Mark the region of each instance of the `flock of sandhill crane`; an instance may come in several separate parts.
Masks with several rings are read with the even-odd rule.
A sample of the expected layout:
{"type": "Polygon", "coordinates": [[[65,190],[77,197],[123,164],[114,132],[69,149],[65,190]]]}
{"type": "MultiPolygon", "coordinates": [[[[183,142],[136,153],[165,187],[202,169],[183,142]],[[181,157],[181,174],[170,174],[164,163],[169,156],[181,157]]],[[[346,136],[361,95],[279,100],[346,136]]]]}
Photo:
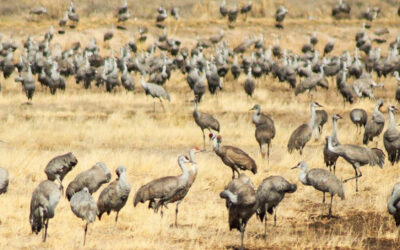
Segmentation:
{"type": "MultiPolygon", "coordinates": [[[[164,22],[168,17],[167,8],[160,6],[157,10],[156,27],[163,29],[163,33],[143,51],[139,50],[137,44],[146,42],[149,29],[143,26],[138,28],[138,35],[122,46],[118,58],[113,51],[106,57],[100,56],[100,49],[95,38],[84,48],[79,41],[62,51],[53,50],[51,42],[56,34],[52,26],[40,42],[28,37],[18,55],[18,62],[14,64],[14,58],[19,47],[14,41],[0,42],[0,69],[5,79],[10,78],[17,68],[18,74],[14,81],[20,82],[29,102],[33,98],[37,81],[52,94],[67,88],[66,79],[72,77],[86,89],[105,86],[106,92],[117,92],[121,85],[127,91],[135,91],[136,85],[132,72],[141,75],[141,86],[146,94],[158,99],[164,109],[163,100],[171,101],[171,96],[164,86],[174,72],[179,71],[186,76],[186,80],[194,98],[193,119],[202,131],[204,151],[206,147],[206,135],[204,130],[208,130],[214,151],[232,171],[232,180],[220,194],[221,198],[226,200],[226,206],[229,211],[229,227],[241,231],[241,249],[247,222],[255,214],[265,225],[266,234],[266,213],[273,214],[276,224],[276,210],[286,193],[294,193],[298,187],[280,176],[270,176],[264,179],[257,189],[249,177],[240,172],[248,170],[257,175],[258,167],[253,158],[240,148],[222,144],[221,127],[219,121],[212,115],[200,111],[199,106],[207,90],[213,95],[223,90],[224,77],[230,72],[236,81],[243,72],[246,76],[243,86],[245,94],[251,97],[256,90],[259,79],[268,75],[288,84],[288,90],[293,90],[295,96],[321,88],[329,89],[328,77],[336,77],[336,91],[343,96],[343,102],[351,104],[358,98],[368,98],[375,101],[374,88],[384,86],[373,79],[372,72],[380,78],[393,76],[399,86],[392,98],[400,102],[400,35],[389,44],[386,58],[381,58],[381,48],[374,48],[374,43],[386,43],[382,36],[388,29],[378,29],[373,35],[367,30],[372,24],[363,25],[362,29],[355,35],[355,46],[353,56],[348,50],[337,56],[329,56],[336,46],[334,37],[324,46],[323,54],[316,50],[318,39],[316,31],[308,37],[308,42],[301,47],[302,55],[281,47],[277,38],[274,45],[266,47],[263,35],[247,38],[235,47],[228,46],[224,29],[208,38],[197,37],[197,45],[191,49],[182,46],[179,40],[169,36],[164,22]]],[[[371,118],[364,109],[352,109],[349,115],[359,134],[364,126],[363,142],[365,146],[339,143],[338,121],[343,118],[340,114],[332,114],[333,129],[332,135],[326,137],[323,152],[324,162],[329,169],[309,169],[306,161],[299,162],[293,169],[300,168],[299,181],[322,192],[325,203],[325,193],[329,193],[331,198],[328,216],[332,216],[332,204],[334,195],[345,198],[343,183],[335,176],[337,159],[341,157],[354,168],[355,176],[343,181],[355,179],[358,192],[358,180],[362,175],[360,167],[367,165],[383,167],[386,156],[382,149],[366,147],[369,143],[377,140],[384,130],[385,118],[380,109],[384,102],[378,98],[371,118]]],[[[111,172],[104,163],[98,162],[91,168],[77,175],[65,190],[65,194],[75,215],[85,221],[84,244],[89,223],[101,218],[104,213],[116,212],[115,222],[128,199],[131,188],[126,178],[126,168],[120,165],[115,171],[118,178],[103,189],[97,203],[92,196],[102,185],[111,182],[111,172]]],[[[176,203],[175,225],[178,226],[178,207],[189,191],[197,176],[197,165],[195,154],[202,151],[197,147],[190,150],[189,155],[180,155],[177,162],[183,173],[178,176],[169,176],[156,179],[140,187],[134,195],[134,206],[148,201],[148,208],[163,214],[163,208],[172,203],[176,203]]],[[[33,232],[38,233],[44,228],[43,240],[46,240],[49,220],[55,216],[55,209],[64,190],[62,180],[79,162],[71,152],[52,159],[45,168],[47,179],[38,185],[32,195],[29,220],[33,232]]],[[[287,145],[288,152],[297,151],[301,154],[312,137],[318,138],[329,118],[327,111],[316,109],[324,107],[316,101],[310,103],[310,118],[308,122],[300,125],[293,131],[287,145]]],[[[259,146],[261,155],[269,160],[271,144],[277,133],[273,119],[270,115],[262,113],[260,104],[256,104],[250,110],[254,112],[251,120],[255,126],[255,138],[259,146]]],[[[400,161],[400,135],[394,116],[397,107],[389,106],[389,125],[383,135],[383,142],[388,158],[392,165],[400,161]]],[[[228,17],[230,29],[240,13],[247,16],[253,7],[251,1],[239,9],[236,4],[230,9],[223,0],[219,9],[221,16],[228,17]]],[[[59,35],[64,34],[78,25],[79,17],[72,1],[59,23],[59,35]]],[[[396,183],[388,203],[388,211],[395,217],[396,225],[400,225],[400,183],[396,183]]],[[[341,1],[332,8],[332,17],[337,18],[347,18],[351,12],[350,4],[341,1]]],[[[275,14],[276,28],[283,28],[283,22],[289,10],[280,5],[275,14]]],[[[125,0],[117,12],[117,22],[125,22],[131,17],[125,0]]],[[[380,7],[372,7],[363,12],[361,17],[371,22],[377,18],[380,11],[380,7]]],[[[0,194],[7,191],[8,181],[8,171],[0,167],[0,194]]],[[[107,43],[114,35],[114,26],[104,34],[103,42],[107,43]]],[[[46,13],[46,8],[40,7],[31,10],[31,14],[38,15],[46,13]]],[[[170,10],[171,16],[179,20],[179,10],[175,7],[170,10]]],[[[119,29],[127,29],[119,24],[119,29]]]]}

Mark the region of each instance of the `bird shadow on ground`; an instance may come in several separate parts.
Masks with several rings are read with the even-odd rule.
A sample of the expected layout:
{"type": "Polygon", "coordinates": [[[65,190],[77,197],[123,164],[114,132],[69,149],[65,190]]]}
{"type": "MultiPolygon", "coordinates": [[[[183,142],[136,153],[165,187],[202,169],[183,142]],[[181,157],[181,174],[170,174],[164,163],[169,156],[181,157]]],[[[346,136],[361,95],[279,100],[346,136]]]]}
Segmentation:
{"type": "Polygon", "coordinates": [[[20,105],[22,106],[27,106],[27,105],[31,106],[33,104],[30,102],[25,102],[20,105]]]}
{"type": "Polygon", "coordinates": [[[177,228],[176,229],[183,228],[192,228],[193,226],[193,224],[178,224],[178,226],[176,227],[175,224],[171,224],[170,223],[169,228],[177,228]]]}

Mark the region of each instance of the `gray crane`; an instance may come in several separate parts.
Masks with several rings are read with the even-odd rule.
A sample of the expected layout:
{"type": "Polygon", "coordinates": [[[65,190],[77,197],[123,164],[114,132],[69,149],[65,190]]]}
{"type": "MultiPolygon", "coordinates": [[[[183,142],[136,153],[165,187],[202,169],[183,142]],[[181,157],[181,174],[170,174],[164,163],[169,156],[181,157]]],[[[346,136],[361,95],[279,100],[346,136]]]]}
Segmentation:
{"type": "Polygon", "coordinates": [[[194,106],[193,117],[197,125],[201,128],[203,135],[203,150],[205,150],[205,138],[204,129],[208,129],[211,134],[211,130],[215,131],[220,132],[220,125],[217,119],[215,119],[212,115],[198,111],[198,105],[196,100],[195,99],[194,106]]]}
{"type": "Polygon", "coordinates": [[[250,97],[252,97],[253,94],[255,89],[255,81],[252,76],[252,71],[251,66],[248,70],[247,77],[245,81],[244,86],[243,85],[246,94],[250,97]]]}
{"type": "Polygon", "coordinates": [[[241,245],[240,249],[244,250],[244,235],[246,227],[248,221],[254,214],[257,210],[256,198],[256,194],[253,186],[247,182],[243,182],[241,178],[237,178],[232,180],[225,189],[225,190],[220,193],[220,198],[225,199],[229,213],[229,226],[230,230],[237,229],[241,234],[241,245]],[[231,187],[235,187],[234,189],[231,187]]]}
{"type": "Polygon", "coordinates": [[[60,186],[61,193],[63,193],[64,187],[63,189],[62,181],[67,174],[77,165],[78,161],[76,157],[74,156],[72,152],[70,152],[65,154],[57,156],[50,160],[48,164],[46,165],[45,170],[44,170],[47,176],[48,180],[53,181],[57,180],[59,182],[60,186]]]}
{"type": "Polygon", "coordinates": [[[363,144],[368,145],[368,141],[373,141],[374,138],[379,136],[382,132],[384,127],[385,121],[385,119],[383,115],[380,111],[379,109],[383,106],[383,100],[379,99],[376,104],[372,117],[367,123],[365,126],[364,134],[363,139],[363,144]]]}
{"type": "Polygon", "coordinates": [[[172,199],[177,193],[182,191],[188,184],[189,180],[189,173],[185,165],[185,164],[190,162],[188,157],[184,155],[180,155],[178,158],[178,164],[182,171],[182,174],[178,176],[169,176],[156,179],[140,187],[136,193],[134,199],[134,207],[136,207],[139,202],[142,203],[149,201],[148,209],[152,208],[156,213],[160,207],[161,209],[161,218],[163,215],[163,210],[162,212],[163,203],[172,199]]]}
{"type": "MultiPolygon", "coordinates": [[[[332,169],[331,169],[333,165],[333,170],[335,174],[336,167],[336,163],[338,158],[338,155],[337,154],[330,151],[329,152],[327,141],[327,139],[325,145],[323,152],[324,158],[324,160],[326,167],[330,167],[329,168],[330,173],[332,169]]],[[[337,137],[337,123],[339,119],[343,119],[341,118],[343,117],[338,114],[336,114],[332,116],[332,121],[333,125],[332,130],[332,136],[331,134],[332,139],[332,143],[335,147],[336,146],[340,143],[337,137]]]]}
{"type": "Polygon", "coordinates": [[[130,75],[127,69],[127,67],[125,61],[123,63],[123,69],[121,75],[121,82],[123,86],[127,91],[131,91],[135,90],[135,82],[134,78],[130,75]]]}
{"type": "Polygon", "coordinates": [[[114,24],[112,24],[111,29],[104,34],[103,39],[104,42],[108,41],[112,39],[114,35],[114,24]]]}
{"type": "Polygon", "coordinates": [[[195,180],[197,176],[197,163],[195,160],[195,153],[196,153],[200,152],[199,147],[194,147],[196,148],[193,148],[189,151],[190,161],[192,164],[192,168],[188,171],[189,175],[188,184],[179,191],[172,197],[167,199],[160,199],[157,204],[156,207],[165,206],[169,204],[169,203],[173,203],[176,202],[175,217],[175,227],[179,226],[178,225],[178,217],[179,205],[183,200],[186,196],[195,180]]]}
{"type": "Polygon", "coordinates": [[[356,109],[352,109],[350,113],[350,117],[351,121],[355,124],[358,132],[361,133],[361,127],[365,127],[365,126],[367,123],[368,117],[367,113],[364,109],[354,108],[356,109]]]}
{"type": "Polygon", "coordinates": [[[395,220],[395,221],[397,228],[400,224],[400,181],[393,186],[393,189],[391,195],[387,204],[388,212],[392,215],[395,220]]]}
{"type": "Polygon", "coordinates": [[[6,193],[8,188],[9,182],[9,175],[8,170],[5,169],[0,167],[0,194],[6,193]]]}
{"type": "Polygon", "coordinates": [[[387,129],[384,134],[383,138],[384,146],[388,155],[388,158],[392,165],[400,161],[400,131],[397,130],[397,125],[395,120],[394,113],[398,109],[394,106],[389,106],[389,125],[387,129]]]}
{"type": "Polygon", "coordinates": [[[221,147],[222,137],[216,133],[210,133],[208,137],[212,140],[214,152],[219,156],[225,165],[229,166],[232,170],[232,179],[236,178],[235,177],[235,171],[239,176],[239,169],[244,170],[248,170],[255,174],[257,173],[257,166],[255,162],[247,153],[240,149],[236,147],[225,145],[221,147]]]}
{"type": "Polygon", "coordinates": [[[373,148],[371,149],[356,145],[346,144],[340,144],[334,147],[332,143],[332,139],[329,135],[327,138],[329,151],[337,154],[344,159],[353,166],[355,173],[355,177],[352,177],[345,180],[342,182],[346,182],[353,179],[356,179],[356,192],[358,192],[358,178],[362,177],[362,174],[359,168],[367,164],[371,166],[377,165],[381,168],[383,168],[385,157],[385,155],[383,151],[377,148],[373,148]]]}
{"type": "Polygon", "coordinates": [[[335,39],[333,38],[325,45],[324,50],[323,56],[328,55],[334,48],[335,43],[335,39]]]}
{"type": "Polygon", "coordinates": [[[30,99],[31,101],[36,87],[35,80],[32,74],[31,67],[30,63],[27,68],[28,68],[28,72],[25,74],[20,73],[19,77],[16,77],[15,80],[17,82],[21,82],[26,95],[28,99],[28,104],[30,99]]]}
{"type": "Polygon", "coordinates": [[[88,224],[93,223],[96,219],[96,217],[99,212],[96,203],[94,199],[90,193],[87,187],[84,187],[83,189],[73,195],[70,201],[70,204],[72,212],[79,218],[87,222],[86,223],[84,229],[84,238],[83,245],[85,245],[86,241],[86,237],[88,226],[88,224]]]}
{"type": "Polygon", "coordinates": [[[316,110],[316,116],[315,121],[316,127],[314,130],[314,135],[316,140],[320,139],[319,138],[319,135],[322,134],[322,130],[324,126],[328,119],[328,115],[326,111],[324,110],[316,110]]]}
{"type": "Polygon", "coordinates": [[[291,153],[294,149],[299,150],[301,156],[302,154],[303,148],[304,148],[307,142],[311,139],[312,133],[316,126],[316,110],[315,112],[316,107],[323,107],[317,102],[312,102],[310,106],[311,114],[311,116],[309,122],[301,125],[293,131],[291,135],[287,146],[288,148],[288,152],[291,153]]]}
{"type": "Polygon", "coordinates": [[[286,179],[280,176],[270,176],[265,178],[262,182],[258,187],[256,193],[257,205],[259,208],[257,211],[257,216],[262,223],[264,219],[264,236],[266,236],[267,218],[266,213],[268,212],[270,214],[274,213],[274,225],[276,225],[276,214],[278,206],[285,196],[286,193],[294,193],[297,189],[297,185],[289,183],[286,179]]]}
{"type": "Polygon", "coordinates": [[[277,10],[276,9],[275,18],[276,22],[275,26],[278,28],[282,28],[283,30],[283,26],[282,22],[284,21],[285,17],[288,12],[288,10],[283,6],[279,6],[277,10]]]}
{"type": "MultiPolygon", "coordinates": [[[[170,97],[169,93],[161,86],[153,83],[147,83],[145,80],[145,75],[142,75],[141,81],[141,85],[144,90],[146,95],[150,95],[154,98],[158,98],[164,110],[166,109],[164,107],[162,101],[161,97],[169,101],[171,100],[170,97]]],[[[153,111],[155,112],[155,102],[152,103],[154,103],[154,107],[153,111]]]]}
{"type": "Polygon", "coordinates": [[[75,193],[81,190],[86,186],[91,194],[97,191],[100,187],[102,185],[109,182],[111,179],[111,174],[109,170],[105,164],[101,162],[98,162],[88,170],[82,172],[75,177],[73,181],[70,182],[66,190],[66,196],[69,201],[75,193]]]}
{"type": "Polygon", "coordinates": [[[264,148],[266,144],[267,146],[267,157],[269,160],[271,142],[274,137],[276,132],[274,122],[270,116],[265,114],[261,113],[261,109],[260,105],[256,104],[249,110],[255,110],[256,112],[252,115],[252,120],[256,127],[255,134],[256,139],[259,144],[261,154],[264,159],[265,155],[264,148]]]}
{"type": "Polygon", "coordinates": [[[109,215],[111,211],[116,211],[116,216],[115,220],[117,224],[119,212],[125,205],[129,196],[130,191],[131,187],[129,183],[126,178],[126,168],[123,166],[119,166],[115,171],[118,178],[107,186],[100,194],[97,204],[99,210],[98,217],[101,221],[102,214],[106,212],[109,215]]]}
{"type": "Polygon", "coordinates": [[[345,198],[343,184],[334,174],[324,169],[312,169],[307,172],[307,164],[305,161],[301,161],[294,167],[292,169],[300,168],[301,172],[299,174],[299,179],[304,185],[313,186],[317,190],[323,192],[323,203],[325,203],[325,193],[329,193],[331,198],[328,217],[332,217],[332,204],[334,195],[339,196],[343,201],[345,198]]]}
{"type": "Polygon", "coordinates": [[[59,188],[59,186],[52,181],[46,180],[40,183],[35,189],[32,195],[30,206],[30,211],[29,220],[31,227],[33,233],[38,234],[44,227],[43,242],[45,242],[47,237],[47,230],[50,219],[54,217],[55,213],[55,209],[60,199],[61,194],[59,188]]]}

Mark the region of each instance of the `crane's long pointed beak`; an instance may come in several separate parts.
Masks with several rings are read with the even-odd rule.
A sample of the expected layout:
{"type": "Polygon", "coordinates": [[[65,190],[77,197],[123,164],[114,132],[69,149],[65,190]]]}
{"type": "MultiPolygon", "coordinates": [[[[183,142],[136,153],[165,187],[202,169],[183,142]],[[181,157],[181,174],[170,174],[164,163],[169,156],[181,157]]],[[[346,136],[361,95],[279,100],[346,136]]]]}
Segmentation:
{"type": "Polygon", "coordinates": [[[297,165],[293,167],[290,169],[295,169],[299,166],[297,165]]]}

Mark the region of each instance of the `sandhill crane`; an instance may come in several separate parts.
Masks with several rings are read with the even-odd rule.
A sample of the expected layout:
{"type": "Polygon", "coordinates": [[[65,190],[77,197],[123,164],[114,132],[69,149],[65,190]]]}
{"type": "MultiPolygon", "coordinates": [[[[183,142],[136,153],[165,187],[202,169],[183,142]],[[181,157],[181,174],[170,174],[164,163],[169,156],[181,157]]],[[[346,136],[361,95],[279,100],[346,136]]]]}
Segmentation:
{"type": "Polygon", "coordinates": [[[115,171],[118,178],[107,186],[100,194],[97,204],[99,212],[98,215],[99,220],[101,220],[102,214],[106,212],[109,215],[111,211],[116,211],[116,216],[115,220],[117,223],[119,212],[125,205],[127,201],[131,188],[129,183],[126,178],[126,168],[123,166],[119,166],[115,171]]]}
{"type": "MultiPolygon", "coordinates": [[[[150,95],[154,98],[158,98],[164,110],[166,109],[164,107],[162,101],[161,97],[169,101],[171,100],[170,97],[169,93],[161,86],[153,83],[149,83],[145,81],[145,77],[143,74],[141,80],[141,85],[144,90],[146,95],[150,95]]],[[[153,111],[155,112],[155,100],[154,103],[154,107],[153,111]]]]}
{"type": "Polygon", "coordinates": [[[324,50],[323,56],[328,55],[334,48],[335,43],[335,39],[333,38],[325,45],[324,50]]]}
{"type": "Polygon", "coordinates": [[[50,219],[54,217],[55,213],[55,209],[59,201],[61,194],[58,185],[51,181],[45,180],[40,183],[35,189],[32,195],[30,206],[30,211],[29,220],[31,227],[33,233],[38,234],[44,226],[43,242],[45,242],[47,237],[47,230],[50,219]]]}
{"type": "Polygon", "coordinates": [[[169,201],[185,188],[188,184],[189,180],[189,173],[185,165],[185,164],[190,162],[188,157],[184,155],[180,155],[178,158],[178,164],[182,171],[182,174],[178,176],[169,176],[156,179],[140,187],[136,193],[134,199],[134,207],[136,207],[139,202],[142,203],[149,201],[148,209],[152,208],[156,213],[160,207],[161,209],[161,218],[163,215],[162,207],[166,201],[169,201]]]}
{"type": "Polygon", "coordinates": [[[89,169],[82,172],[75,177],[73,181],[70,182],[66,190],[66,196],[69,201],[72,198],[73,194],[80,191],[85,187],[88,187],[89,193],[93,194],[95,192],[99,189],[101,185],[109,182],[111,178],[111,174],[109,170],[104,163],[98,162],[89,169]]]}
{"type": "Polygon", "coordinates": [[[323,204],[325,201],[325,193],[328,192],[330,193],[331,199],[328,216],[331,217],[332,215],[332,204],[334,195],[338,195],[343,201],[345,198],[343,184],[334,174],[324,169],[312,169],[307,172],[307,162],[301,161],[294,167],[291,169],[300,168],[301,170],[299,177],[300,181],[305,185],[313,186],[317,190],[323,192],[323,204]]]}
{"type": "Polygon", "coordinates": [[[57,180],[59,182],[60,186],[61,193],[63,193],[63,189],[62,181],[67,174],[76,166],[78,162],[77,158],[73,155],[74,154],[70,152],[65,154],[57,156],[50,160],[48,164],[46,165],[45,170],[44,170],[47,176],[48,180],[53,181],[57,180]]]}
{"type": "Polygon", "coordinates": [[[237,4],[235,4],[232,9],[229,9],[227,15],[228,13],[228,20],[230,23],[235,22],[238,16],[239,12],[238,7],[237,9],[237,4]]]}
{"type": "Polygon", "coordinates": [[[222,0],[219,8],[220,14],[223,16],[221,17],[225,17],[228,13],[228,9],[226,7],[226,0],[222,0]]]}
{"type": "Polygon", "coordinates": [[[392,165],[400,161],[400,131],[397,130],[397,126],[394,115],[395,110],[399,110],[394,106],[389,106],[389,125],[387,129],[384,134],[383,138],[384,146],[388,155],[388,158],[392,165]]]}
{"type": "Polygon", "coordinates": [[[294,149],[299,151],[301,156],[302,154],[303,148],[304,148],[307,142],[311,139],[312,133],[315,128],[316,125],[315,120],[316,115],[315,108],[318,107],[323,107],[317,102],[312,102],[310,106],[311,114],[311,116],[309,122],[301,125],[298,128],[293,131],[291,135],[287,146],[288,148],[288,152],[291,153],[294,149]]]}
{"type": "Polygon", "coordinates": [[[324,110],[316,110],[316,115],[315,120],[316,128],[313,130],[315,131],[314,135],[316,138],[314,139],[318,140],[319,139],[319,135],[322,134],[322,130],[324,126],[328,119],[328,115],[326,111],[324,110]]]}
{"type": "Polygon", "coordinates": [[[45,14],[47,13],[47,9],[45,7],[41,6],[37,7],[35,7],[31,9],[29,13],[35,15],[40,15],[45,14]]]}
{"type": "Polygon", "coordinates": [[[179,9],[176,7],[172,7],[170,13],[171,13],[171,17],[172,15],[177,21],[180,17],[179,14],[179,9]]]}
{"type": "Polygon", "coordinates": [[[393,186],[393,187],[391,195],[387,204],[388,212],[392,215],[395,220],[395,221],[397,228],[400,224],[400,181],[393,186]]]}
{"type": "Polygon", "coordinates": [[[265,178],[259,186],[256,192],[257,205],[259,209],[257,211],[257,216],[261,222],[264,220],[264,237],[266,234],[267,218],[266,213],[268,212],[270,214],[274,213],[274,225],[276,225],[276,216],[277,208],[279,204],[283,199],[286,193],[294,193],[297,189],[297,185],[289,183],[287,180],[280,176],[270,176],[265,178]]]}
{"type": "Polygon", "coordinates": [[[367,145],[369,141],[373,141],[374,137],[376,137],[380,135],[383,130],[385,122],[385,119],[383,115],[380,111],[379,109],[383,106],[383,100],[379,99],[376,104],[371,120],[369,120],[365,126],[364,134],[363,139],[363,144],[367,145]]]}
{"type": "Polygon", "coordinates": [[[385,157],[385,155],[383,151],[377,148],[373,148],[371,149],[356,145],[346,144],[340,144],[336,146],[332,146],[332,139],[329,135],[327,138],[329,151],[337,154],[344,159],[353,166],[355,173],[355,177],[352,177],[345,180],[342,182],[346,182],[353,179],[356,179],[356,192],[358,192],[358,180],[362,175],[360,168],[368,163],[371,167],[377,165],[381,168],[383,168],[385,157]]]}
{"type": "Polygon", "coordinates": [[[76,13],[75,8],[73,2],[71,2],[69,7],[68,10],[68,16],[69,20],[74,21],[72,22],[78,23],[79,21],[79,15],[76,13]]]}
{"type": "Polygon", "coordinates": [[[112,39],[114,35],[114,24],[112,24],[111,29],[104,34],[103,39],[104,42],[112,39]]]}
{"type": "Polygon", "coordinates": [[[203,135],[203,150],[205,150],[205,138],[204,129],[208,129],[211,134],[211,129],[215,131],[220,132],[220,125],[217,119],[215,119],[212,115],[198,111],[198,105],[196,101],[195,100],[194,105],[193,117],[197,125],[201,128],[203,135]]]}
{"type": "Polygon", "coordinates": [[[320,67],[320,73],[313,73],[308,77],[304,79],[296,86],[295,90],[295,94],[296,96],[301,93],[305,92],[307,89],[310,94],[311,91],[316,89],[317,85],[322,86],[321,84],[324,78],[324,72],[323,67],[320,67]]]}
{"type": "Polygon", "coordinates": [[[254,110],[256,111],[253,115],[252,120],[256,127],[255,134],[256,139],[259,144],[261,154],[264,159],[265,155],[264,149],[266,143],[267,145],[267,157],[269,160],[271,140],[275,137],[276,132],[274,122],[271,117],[262,113],[261,114],[261,109],[260,105],[256,104],[250,110],[254,110]]]}
{"type": "Polygon", "coordinates": [[[361,131],[361,127],[365,127],[366,124],[368,119],[368,116],[365,110],[364,109],[354,108],[356,109],[352,109],[350,113],[350,118],[352,122],[356,125],[357,129],[357,132],[358,130],[360,135],[361,131]]]}
{"type": "Polygon", "coordinates": [[[9,175],[8,170],[5,169],[0,167],[0,194],[6,193],[8,188],[9,180],[9,175]]]}
{"type": "Polygon", "coordinates": [[[244,18],[246,21],[248,13],[251,11],[252,7],[252,1],[250,0],[247,4],[242,7],[241,6],[240,13],[245,15],[245,18],[244,18]]]}
{"type": "Polygon", "coordinates": [[[23,74],[19,74],[21,75],[14,80],[17,82],[21,82],[26,95],[28,99],[28,104],[30,99],[31,101],[35,90],[36,86],[34,77],[33,77],[31,69],[31,65],[29,63],[28,67],[28,71],[25,75],[23,74]]]}
{"type": "Polygon", "coordinates": [[[222,30],[221,28],[220,33],[212,35],[209,39],[211,43],[216,44],[220,42],[224,37],[225,33],[223,29],[222,30]]]}
{"type": "Polygon", "coordinates": [[[314,47],[318,42],[317,32],[315,31],[313,31],[313,33],[310,39],[310,42],[314,47]]]}
{"type": "Polygon", "coordinates": [[[127,1],[125,0],[123,0],[119,8],[118,9],[118,13],[119,15],[122,14],[126,13],[128,10],[127,1]]]}
{"type": "Polygon", "coordinates": [[[288,12],[288,10],[283,6],[279,6],[277,10],[276,9],[275,18],[276,22],[275,26],[278,28],[283,28],[283,26],[282,22],[284,21],[285,17],[288,12]]]}
{"type": "Polygon", "coordinates": [[[235,177],[235,171],[239,176],[239,169],[244,170],[248,170],[255,174],[257,173],[257,166],[254,160],[246,153],[242,150],[236,147],[230,146],[221,146],[222,138],[221,136],[215,133],[210,133],[208,137],[212,140],[214,152],[219,156],[225,165],[229,166],[232,170],[232,179],[236,178],[235,177]]]}
{"type": "Polygon", "coordinates": [[[229,211],[229,226],[230,230],[237,229],[241,234],[241,245],[240,249],[244,249],[244,235],[246,226],[248,221],[253,215],[257,211],[255,191],[252,185],[246,182],[241,181],[241,178],[231,180],[231,181],[225,189],[225,190],[220,193],[220,197],[226,200],[227,207],[229,211]],[[230,188],[234,185],[235,189],[230,188]]]}
{"type": "Polygon", "coordinates": [[[157,204],[156,207],[164,206],[166,207],[169,203],[173,203],[176,202],[175,217],[175,227],[179,226],[178,225],[178,221],[177,219],[178,217],[179,205],[183,200],[189,191],[197,176],[197,163],[195,160],[195,153],[196,153],[200,152],[199,147],[194,147],[196,148],[193,148],[189,151],[190,161],[192,164],[192,168],[188,171],[189,175],[188,184],[179,191],[172,197],[164,199],[160,199],[157,204]]]}
{"type": "Polygon", "coordinates": [[[96,203],[94,199],[89,192],[88,188],[84,187],[83,189],[73,195],[70,201],[70,206],[73,213],[79,218],[80,218],[86,222],[84,230],[84,238],[83,245],[85,245],[88,226],[89,223],[93,223],[95,220],[98,213],[98,209],[96,203]]]}
{"type": "MultiPolygon", "coordinates": [[[[327,139],[325,145],[323,152],[324,157],[324,161],[326,165],[326,167],[329,167],[329,171],[331,172],[331,168],[333,165],[333,170],[335,174],[336,166],[336,162],[338,158],[338,156],[337,154],[330,151],[329,152],[327,141],[327,139]]],[[[332,143],[335,147],[336,146],[340,143],[337,137],[337,123],[338,119],[343,119],[341,118],[343,117],[338,114],[334,114],[332,117],[332,121],[333,125],[332,130],[332,136],[331,134],[332,139],[332,143]]]]}
{"type": "Polygon", "coordinates": [[[251,66],[248,71],[246,80],[245,81],[244,86],[243,86],[246,93],[249,97],[252,97],[253,93],[255,89],[255,81],[252,76],[252,71],[251,66]]]}
{"type": "Polygon", "coordinates": [[[127,69],[126,63],[124,61],[123,63],[123,69],[121,75],[121,82],[124,88],[128,91],[133,91],[135,88],[135,81],[133,77],[130,74],[127,69]]]}

